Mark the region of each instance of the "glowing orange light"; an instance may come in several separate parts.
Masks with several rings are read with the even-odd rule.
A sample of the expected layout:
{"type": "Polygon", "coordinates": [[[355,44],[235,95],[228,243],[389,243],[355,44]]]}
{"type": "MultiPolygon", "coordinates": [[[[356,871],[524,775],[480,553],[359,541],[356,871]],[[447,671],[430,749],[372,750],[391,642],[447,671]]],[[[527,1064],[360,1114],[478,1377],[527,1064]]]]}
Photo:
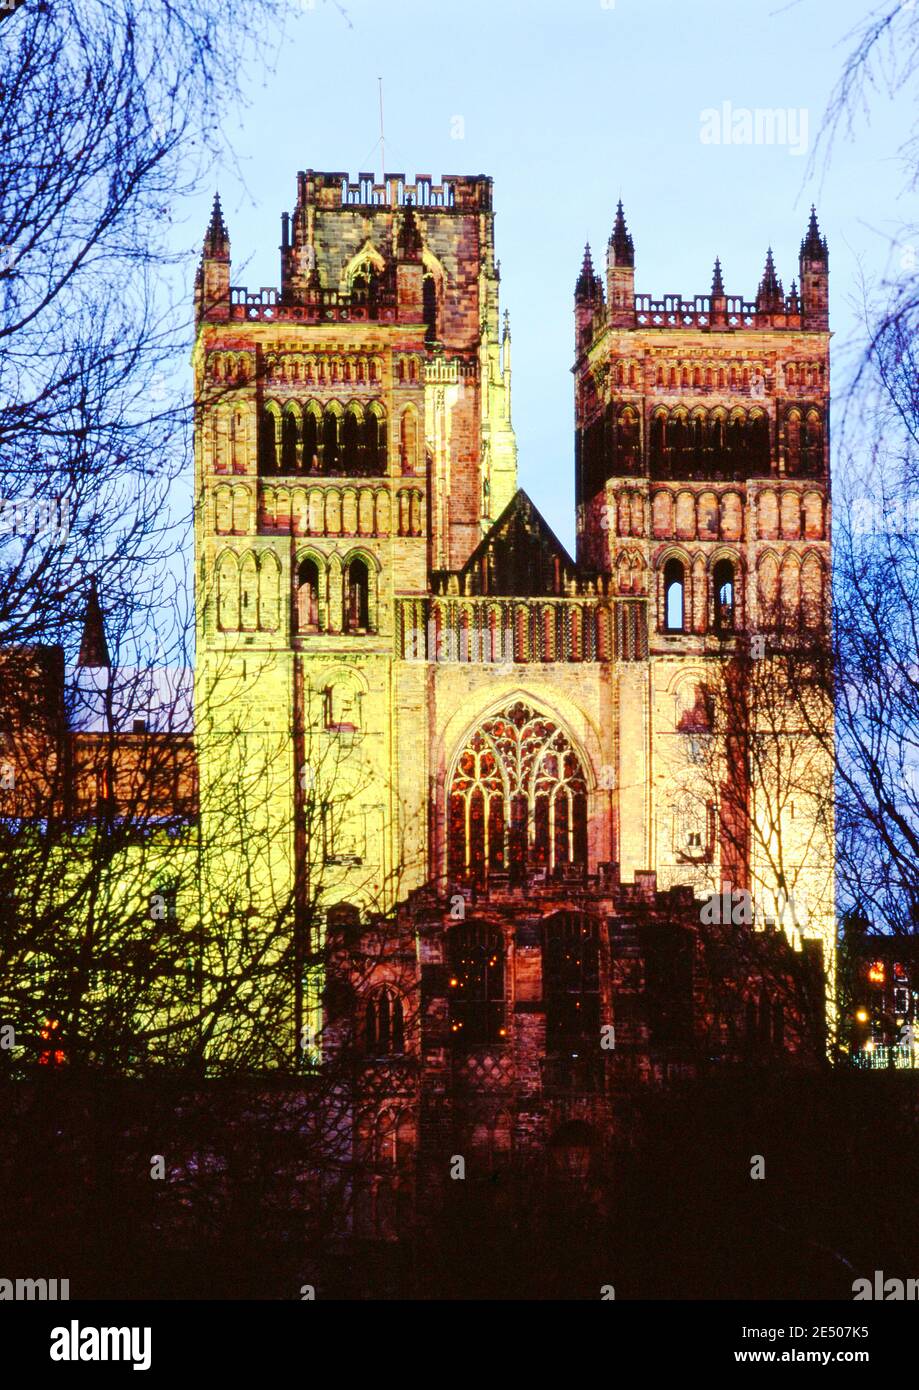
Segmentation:
{"type": "Polygon", "coordinates": [[[856,1013],[856,1020],[863,1023],[868,1021],[869,1017],[867,1010],[863,1009],[859,1009],[856,1013]]]}
{"type": "MultiPolygon", "coordinates": [[[[38,1060],[40,1065],[62,1065],[66,1060],[64,1051],[54,1048],[46,1048],[40,1054],[38,1060]]],[[[60,1021],[55,1019],[45,1020],[45,1025],[40,1031],[40,1038],[46,1042],[51,1042],[60,1028],[60,1021]]]]}
{"type": "Polygon", "coordinates": [[[885,968],[883,962],[875,962],[869,967],[868,977],[871,982],[876,983],[883,983],[885,979],[885,968]]]}

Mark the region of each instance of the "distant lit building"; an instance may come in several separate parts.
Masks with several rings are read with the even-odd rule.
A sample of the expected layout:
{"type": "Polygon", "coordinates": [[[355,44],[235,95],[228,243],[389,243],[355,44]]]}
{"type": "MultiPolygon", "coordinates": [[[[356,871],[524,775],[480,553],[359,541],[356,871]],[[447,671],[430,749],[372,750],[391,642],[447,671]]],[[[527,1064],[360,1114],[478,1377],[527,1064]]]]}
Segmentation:
{"type": "Polygon", "coordinates": [[[840,968],[843,996],[841,1039],[856,1065],[872,1067],[919,1068],[919,938],[911,935],[877,934],[864,919],[853,917],[846,923],[841,954],[840,968]]]}

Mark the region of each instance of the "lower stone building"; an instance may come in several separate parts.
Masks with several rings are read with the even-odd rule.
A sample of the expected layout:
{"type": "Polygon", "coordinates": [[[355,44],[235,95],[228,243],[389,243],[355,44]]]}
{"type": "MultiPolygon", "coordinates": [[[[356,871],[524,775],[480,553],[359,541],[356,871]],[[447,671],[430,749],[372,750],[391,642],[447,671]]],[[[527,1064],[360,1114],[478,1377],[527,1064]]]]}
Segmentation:
{"type": "Polygon", "coordinates": [[[452,1180],[488,1182],[507,1169],[522,1175],[590,1180],[637,1138],[635,1110],[649,1089],[700,1076],[718,1067],[817,1067],[825,1052],[822,950],[816,941],[795,952],[784,932],[702,922],[702,904],[687,887],[659,891],[653,872],[624,885],[615,864],[605,863],[594,876],[533,874],[528,881],[440,895],[433,889],[418,890],[391,918],[367,923],[347,904],[330,913],[323,1049],[328,1069],[337,1077],[334,1111],[342,1142],[337,1152],[353,1176],[346,1222],[353,1236],[389,1239],[440,1210],[452,1180]]]}

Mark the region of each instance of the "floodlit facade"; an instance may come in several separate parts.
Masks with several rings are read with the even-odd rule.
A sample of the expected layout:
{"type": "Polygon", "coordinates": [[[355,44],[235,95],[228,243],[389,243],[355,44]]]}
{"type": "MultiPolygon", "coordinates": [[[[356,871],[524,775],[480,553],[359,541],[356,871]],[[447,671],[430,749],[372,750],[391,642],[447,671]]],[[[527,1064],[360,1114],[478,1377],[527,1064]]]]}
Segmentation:
{"type": "MultiPolygon", "coordinates": [[[[575,292],[575,451],[577,559],[569,556],[516,483],[509,325],[500,321],[490,178],[404,179],[308,172],[298,175],[296,208],[282,218],[281,289],[252,292],[231,286],[229,234],[216,202],[196,285],[197,735],[202,817],[218,843],[229,797],[267,844],[252,872],[267,900],[345,901],[383,912],[424,884],[473,891],[540,876],[555,881],[614,864],[623,883],[652,872],[660,889],[689,884],[699,896],[728,887],[750,893],[758,920],[822,942],[830,967],[834,933],[832,827],[818,813],[832,743],[829,704],[817,711],[822,740],[772,708],[792,651],[817,662],[828,632],[830,516],[828,457],[828,252],[813,214],[800,250],[800,281],[786,295],[770,254],[755,300],[726,294],[718,263],[710,294],[689,298],[635,294],[633,243],[620,205],[600,276],[587,250],[575,292]]],[[[238,874],[234,836],[222,871],[238,874]]]]}

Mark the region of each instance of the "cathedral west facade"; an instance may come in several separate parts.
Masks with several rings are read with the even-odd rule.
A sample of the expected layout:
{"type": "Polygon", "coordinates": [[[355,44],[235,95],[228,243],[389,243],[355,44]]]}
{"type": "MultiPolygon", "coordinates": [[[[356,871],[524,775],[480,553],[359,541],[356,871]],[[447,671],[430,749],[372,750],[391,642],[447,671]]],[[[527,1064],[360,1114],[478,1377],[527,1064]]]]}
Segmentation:
{"type": "MultiPolygon", "coordinates": [[[[205,734],[242,728],[271,749],[272,790],[258,789],[258,814],[286,827],[290,872],[301,873],[306,847],[295,840],[310,818],[310,856],[336,868],[335,896],[383,909],[424,883],[479,885],[536,869],[554,875],[616,862],[623,882],[652,871],[660,884],[714,889],[767,873],[753,843],[730,848],[722,811],[679,764],[711,672],[775,631],[826,632],[829,562],[827,250],[813,217],[800,256],[800,287],[785,295],[770,258],[755,301],[725,295],[718,265],[711,294],[689,299],[635,295],[633,246],[620,207],[601,277],[586,254],[575,292],[575,452],[577,559],[569,557],[516,482],[509,327],[500,328],[490,179],[374,183],[309,171],[299,176],[296,210],[284,219],[280,292],[231,289],[229,236],[216,208],[199,276],[197,349],[198,734],[205,784],[210,753],[205,734]],[[321,826],[311,805],[347,802],[321,826]]],[[[804,837],[791,856],[806,878],[814,932],[824,936],[832,919],[831,866],[826,844],[804,855],[804,837]]]]}
{"type": "MultiPolygon", "coordinates": [[[[799,253],[799,280],[784,291],[770,252],[754,299],[727,294],[717,261],[709,294],[653,296],[636,289],[634,245],[620,206],[601,267],[585,251],[573,302],[576,554],[569,555],[517,483],[509,325],[500,313],[491,181],[485,177],[371,179],[305,171],[282,227],[280,288],[250,292],[231,284],[229,232],[216,202],[195,287],[195,674],[113,665],[104,631],[104,595],[91,590],[71,702],[60,649],[6,650],[3,673],[22,688],[21,708],[1,731],[0,810],[8,824],[54,824],[56,863],[80,912],[102,915],[102,960],[87,955],[80,1030],[70,1018],[71,960],[56,968],[57,922],[27,950],[51,961],[22,1059],[43,1067],[103,1055],[114,1070],[199,1068],[202,1074],[291,1079],[322,1142],[297,1171],[345,1174],[345,1220],[356,1235],[393,1236],[424,1202],[442,1202],[455,1158],[483,1180],[512,1158],[586,1174],[635,1132],[636,1095],[715,1069],[817,1065],[832,1046],[835,1015],[827,247],[812,213],[799,253]]],[[[10,875],[28,923],[28,877],[10,875]]]]}
{"type": "MultiPolygon", "coordinates": [[[[500,318],[491,179],[372,177],[301,172],[294,211],[282,219],[280,289],[251,292],[231,285],[229,232],[216,202],[196,285],[196,739],[201,817],[213,884],[245,882],[266,913],[290,901],[305,934],[304,961],[331,939],[336,968],[362,981],[348,1020],[326,1013],[326,1048],[353,1047],[372,1064],[367,1094],[390,1094],[383,1112],[369,1105],[369,1147],[450,1143],[444,1095],[478,1096],[464,1122],[487,1148],[604,1121],[612,1067],[648,1068],[655,1029],[634,1000],[681,976],[686,1028],[664,1007],[658,1039],[731,1056],[750,1035],[777,1051],[810,1048],[765,977],[788,977],[796,957],[815,962],[831,996],[835,942],[832,826],[817,805],[827,786],[833,722],[824,700],[819,731],[765,694],[788,680],[789,658],[813,668],[828,649],[830,552],[828,252],[813,213],[800,249],[799,280],[786,293],[769,256],[754,299],[726,293],[717,261],[710,293],[690,297],[636,293],[634,248],[620,204],[600,271],[586,250],[574,294],[574,398],[577,556],[569,556],[517,483],[509,324],[500,318]],[[740,952],[729,1002],[701,980],[699,930],[709,894],[731,905],[739,892],[754,899],[750,939],[762,933],[770,971],[740,952]]],[[[297,1032],[313,1028],[321,984],[297,1003],[297,1032]]]]}

